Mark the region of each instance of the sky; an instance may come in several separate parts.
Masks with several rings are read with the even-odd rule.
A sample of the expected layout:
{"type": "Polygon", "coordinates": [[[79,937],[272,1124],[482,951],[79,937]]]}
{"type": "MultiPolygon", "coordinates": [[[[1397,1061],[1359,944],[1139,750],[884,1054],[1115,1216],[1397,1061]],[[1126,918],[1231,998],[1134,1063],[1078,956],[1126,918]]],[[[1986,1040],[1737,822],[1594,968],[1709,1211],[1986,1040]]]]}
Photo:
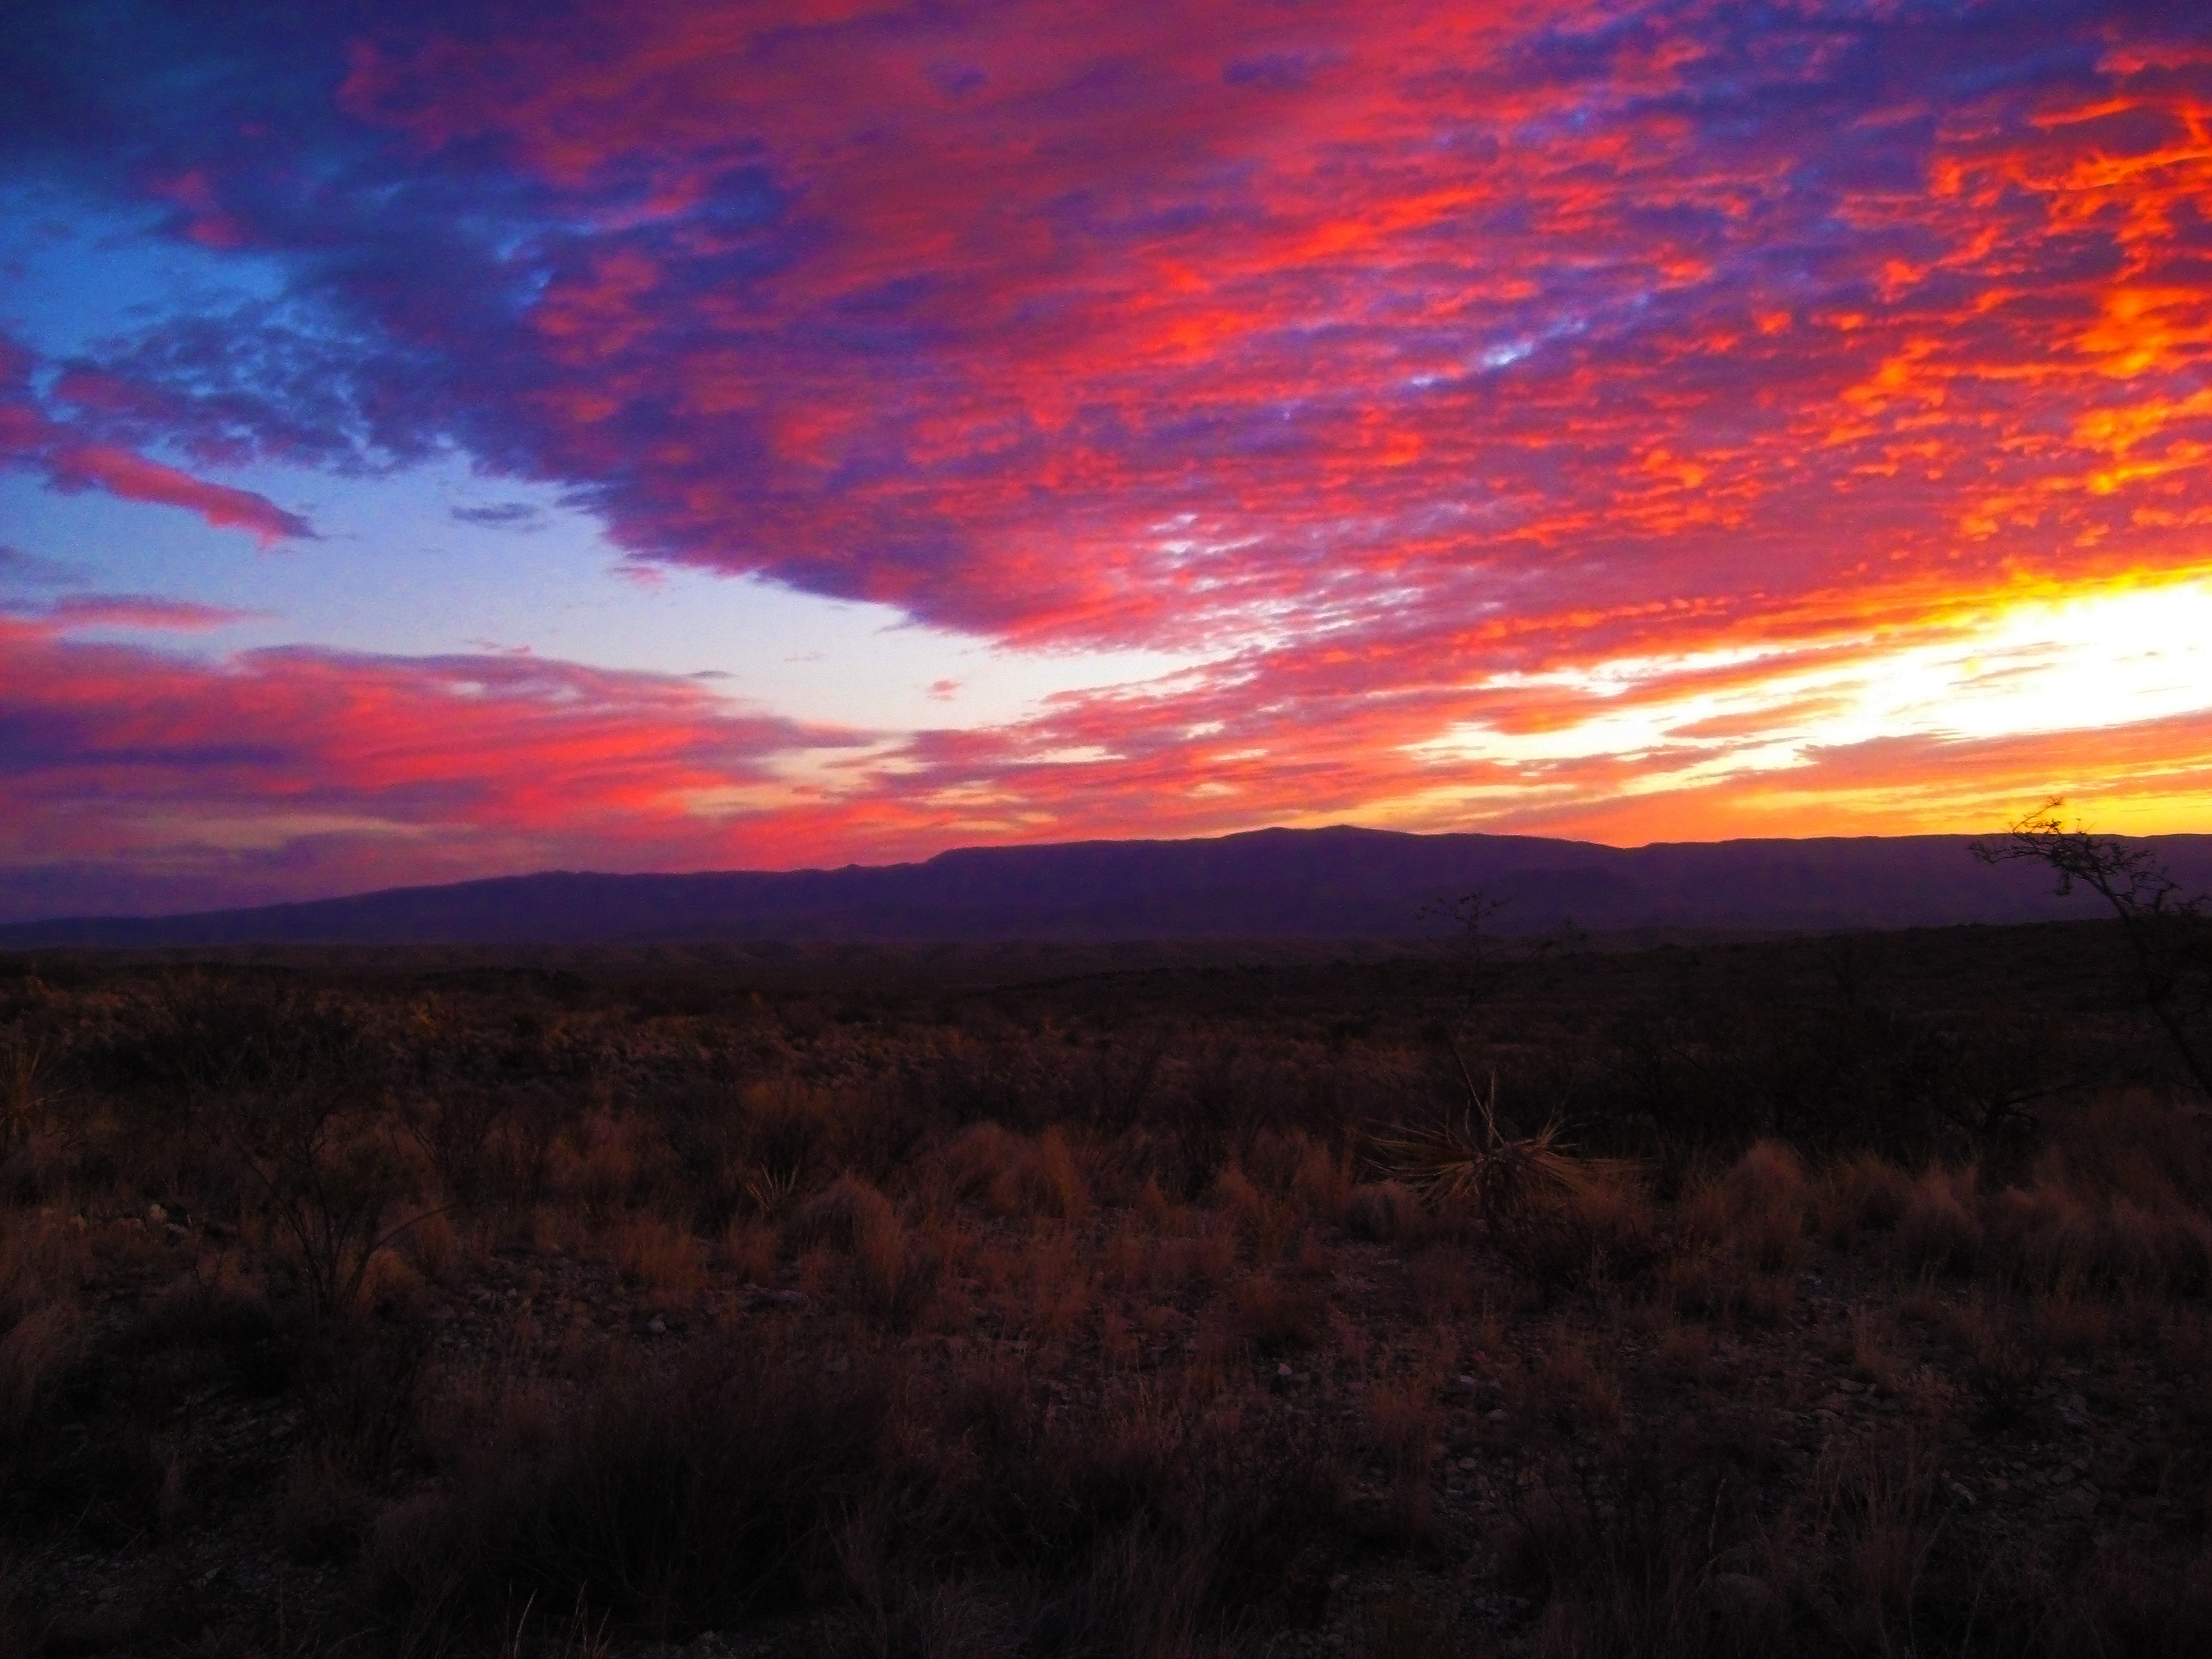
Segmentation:
{"type": "Polygon", "coordinates": [[[1480,6],[1372,0],[712,0],[53,2],[0,14],[0,918],[207,908],[540,869],[781,868],[922,858],[945,848],[1338,823],[1648,841],[1992,830],[2058,793],[2100,830],[2212,830],[2212,30],[2196,7],[2052,0],[1492,0],[1480,6]]]}

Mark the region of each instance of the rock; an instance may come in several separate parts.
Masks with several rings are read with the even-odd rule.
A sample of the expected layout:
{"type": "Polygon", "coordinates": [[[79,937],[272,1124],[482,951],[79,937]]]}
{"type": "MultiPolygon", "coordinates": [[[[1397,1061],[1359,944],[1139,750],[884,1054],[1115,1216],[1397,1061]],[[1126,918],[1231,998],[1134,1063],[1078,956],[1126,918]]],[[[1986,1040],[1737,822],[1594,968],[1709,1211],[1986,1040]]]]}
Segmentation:
{"type": "Polygon", "coordinates": [[[1495,1423],[1502,1423],[1508,1419],[1509,1413],[1502,1407],[1492,1410],[1487,1415],[1487,1420],[1495,1423]]]}
{"type": "Polygon", "coordinates": [[[748,1284],[740,1292],[746,1308],[770,1307],[799,1309],[807,1306],[809,1299],[804,1292],[797,1291],[778,1291],[748,1284]]]}
{"type": "Polygon", "coordinates": [[[1953,1480],[1947,1483],[1947,1490],[1955,1500],[1969,1507],[1974,1506],[1978,1501],[1972,1492],[1960,1482],[1953,1480]]]}
{"type": "Polygon", "coordinates": [[[2094,1516],[2097,1507],[2097,1495],[2092,1488],[2083,1486],[2063,1492],[2051,1499],[2051,1509],[2059,1515],[2071,1518],[2087,1519],[2094,1516]]]}
{"type": "Polygon", "coordinates": [[[647,1328],[650,1334],[657,1335],[665,1334],[668,1328],[666,1322],[664,1319],[656,1317],[649,1322],[647,1328]]]}

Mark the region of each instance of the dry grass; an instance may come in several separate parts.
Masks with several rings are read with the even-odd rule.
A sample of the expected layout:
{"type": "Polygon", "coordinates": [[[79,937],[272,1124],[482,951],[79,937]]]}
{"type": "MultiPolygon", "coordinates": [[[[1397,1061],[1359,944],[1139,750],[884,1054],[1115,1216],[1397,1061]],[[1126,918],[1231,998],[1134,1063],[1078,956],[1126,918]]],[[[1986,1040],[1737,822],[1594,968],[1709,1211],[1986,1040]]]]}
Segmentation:
{"type": "Polygon", "coordinates": [[[1909,1208],[1913,1186],[1911,1176],[1875,1154],[1862,1152],[1839,1161],[1819,1184],[1815,1198],[1815,1224],[1819,1234],[1832,1249],[1849,1249],[1864,1237],[1885,1233],[1896,1226],[1909,1208]]]}
{"type": "MultiPolygon", "coordinates": [[[[453,1656],[637,1649],[716,1629],[783,1656],[1130,1654],[1230,1659],[1340,1641],[1370,1654],[2067,1654],[2197,1651],[2212,1425],[2200,1380],[2212,1357],[2212,1159],[2202,1117],[2158,1096],[2112,1090],[2027,1146],[1688,1135],[1617,1124],[1510,1134],[1488,1097],[1449,1128],[1357,1130],[1433,1104],[1414,1060],[1280,1033],[1241,1046],[1207,1036],[1166,1054],[1014,1020],[949,1037],[902,1032],[858,998],[769,1028],[755,1011],[392,1020],[358,1010],[377,1043],[453,1042],[409,1064],[469,1075],[400,1113],[415,1136],[378,1139],[385,1103],[356,1091],[343,1143],[388,1146],[391,1215],[474,1197],[361,1255],[359,1304],[312,1319],[267,1185],[192,1123],[192,1092],[57,1059],[85,1114],[16,1138],[0,1192],[0,1560],[67,1525],[86,1559],[215,1549],[218,1528],[280,1541],[263,1574],[324,1572],[328,1640],[453,1656]]],[[[105,992],[84,1029],[131,1032],[129,997],[105,992]]],[[[259,1651],[261,1634],[197,1635],[207,1650],[259,1651]]]]}
{"type": "Polygon", "coordinates": [[[613,1256],[624,1281],[647,1288],[670,1301],[693,1297],[706,1285],[706,1250],[690,1230],[648,1213],[631,1215],[617,1227],[612,1243],[613,1256]]]}
{"type": "Polygon", "coordinates": [[[1906,1271],[1917,1274],[1963,1273],[1973,1269],[1984,1243],[1984,1227],[1975,1208],[1977,1171],[1971,1166],[1955,1170],[1938,1165],[1925,1170],[1915,1182],[1894,1234],[1897,1256],[1906,1271]]]}

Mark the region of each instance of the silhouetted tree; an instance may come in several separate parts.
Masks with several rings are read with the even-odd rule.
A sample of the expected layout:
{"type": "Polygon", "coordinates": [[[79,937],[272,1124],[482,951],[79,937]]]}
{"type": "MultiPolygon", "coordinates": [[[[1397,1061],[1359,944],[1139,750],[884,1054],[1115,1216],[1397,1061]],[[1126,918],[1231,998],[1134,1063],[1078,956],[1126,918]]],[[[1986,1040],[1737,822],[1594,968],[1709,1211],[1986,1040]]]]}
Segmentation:
{"type": "Polygon", "coordinates": [[[1475,890],[1449,899],[1439,899],[1421,907],[1420,918],[1444,922],[1455,939],[1464,1015],[1473,1013],[1504,976],[1498,959],[1497,937],[1487,926],[1508,902],[1475,890]]]}
{"type": "Polygon", "coordinates": [[[2212,1093],[2212,895],[2189,895],[2148,848],[2065,825],[2060,815],[2063,798],[2054,797],[2014,823],[2002,840],[1976,841],[1974,856],[1990,865],[2026,860],[2043,864],[2057,876],[2057,893],[2069,896],[2078,884],[2103,898],[2124,928],[2147,1005],[2172,1041],[2199,1089],[2212,1093]]]}

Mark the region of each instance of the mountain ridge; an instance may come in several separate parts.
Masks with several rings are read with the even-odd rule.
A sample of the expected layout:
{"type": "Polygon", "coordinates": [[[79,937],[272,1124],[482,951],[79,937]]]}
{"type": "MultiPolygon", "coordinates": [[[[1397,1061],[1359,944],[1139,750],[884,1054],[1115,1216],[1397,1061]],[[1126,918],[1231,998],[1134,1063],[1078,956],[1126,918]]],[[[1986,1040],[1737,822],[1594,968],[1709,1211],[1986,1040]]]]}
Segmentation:
{"type": "MultiPolygon", "coordinates": [[[[1538,836],[1414,833],[1341,825],[1316,830],[1267,829],[1211,838],[1084,842],[950,849],[925,860],[879,866],[629,874],[549,871],[253,907],[162,915],[65,916],[0,925],[0,948],[189,946],[243,944],[446,944],[634,943],[711,939],[919,940],[1415,937],[1437,931],[1433,906],[1472,890],[1504,902],[1492,927],[1511,934],[1675,927],[1814,930],[2089,918],[2104,914],[2094,895],[2056,896],[2049,872],[2036,864],[1981,865],[1966,836],[1831,837],[1651,843],[1634,849],[1538,836]]],[[[2140,837],[2191,891],[2212,886],[2212,835],[2140,837]]]]}

